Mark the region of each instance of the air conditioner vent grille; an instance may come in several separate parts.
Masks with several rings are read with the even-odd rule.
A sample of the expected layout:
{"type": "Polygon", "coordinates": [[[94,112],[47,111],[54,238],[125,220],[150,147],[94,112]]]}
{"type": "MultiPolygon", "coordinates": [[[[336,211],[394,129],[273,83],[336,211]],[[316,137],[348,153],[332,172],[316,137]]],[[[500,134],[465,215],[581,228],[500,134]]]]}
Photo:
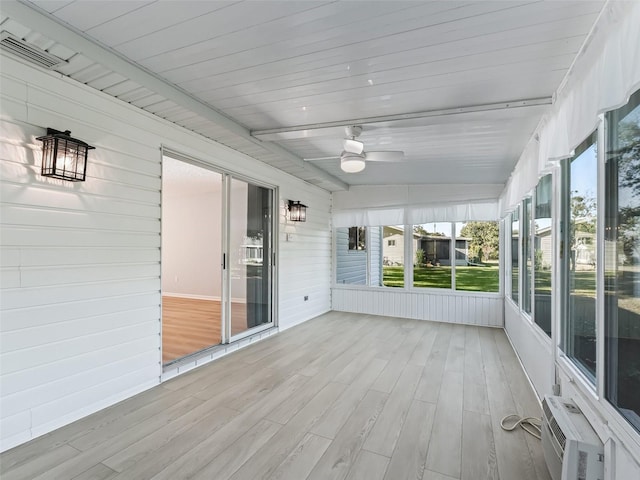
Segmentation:
{"type": "Polygon", "coordinates": [[[15,37],[7,32],[2,32],[0,36],[0,48],[21,58],[46,69],[50,69],[61,64],[66,63],[66,61],[39,48],[15,37]]]}
{"type": "Polygon", "coordinates": [[[553,433],[561,447],[563,451],[565,450],[566,440],[566,438],[564,434],[558,425],[555,419],[556,418],[551,418],[550,423],[550,427],[553,433]]]}
{"type": "Polygon", "coordinates": [[[564,452],[566,443],[566,437],[562,430],[559,426],[551,411],[550,407],[548,406],[546,398],[542,401],[542,406],[545,418],[548,419],[550,429],[564,452]]]}

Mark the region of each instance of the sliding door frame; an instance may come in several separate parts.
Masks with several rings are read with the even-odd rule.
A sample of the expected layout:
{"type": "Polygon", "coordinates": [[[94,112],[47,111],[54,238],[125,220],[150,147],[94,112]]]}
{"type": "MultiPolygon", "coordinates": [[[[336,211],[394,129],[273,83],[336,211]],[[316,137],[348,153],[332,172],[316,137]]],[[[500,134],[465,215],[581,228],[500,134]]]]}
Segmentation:
{"type": "MultiPolygon", "coordinates": [[[[278,297],[279,219],[281,212],[281,208],[279,200],[279,187],[250,177],[210,162],[185,154],[166,146],[160,145],[162,162],[165,156],[180,161],[217,173],[222,176],[221,215],[220,231],[221,235],[221,250],[220,254],[221,270],[221,343],[192,353],[165,364],[170,365],[202,353],[205,354],[222,346],[231,344],[245,338],[269,329],[278,327],[278,297]],[[269,189],[271,196],[271,203],[272,207],[270,224],[271,234],[271,257],[265,260],[271,262],[271,269],[269,278],[271,299],[270,314],[270,322],[246,330],[236,335],[231,336],[231,319],[230,274],[229,261],[230,257],[231,193],[231,179],[243,181],[250,184],[269,189]]],[[[161,326],[160,345],[162,345],[162,328],[161,326]]],[[[161,203],[161,222],[163,208],[161,203]]],[[[163,180],[161,175],[161,190],[163,180]]],[[[162,324],[162,311],[160,319],[162,324]]]]}

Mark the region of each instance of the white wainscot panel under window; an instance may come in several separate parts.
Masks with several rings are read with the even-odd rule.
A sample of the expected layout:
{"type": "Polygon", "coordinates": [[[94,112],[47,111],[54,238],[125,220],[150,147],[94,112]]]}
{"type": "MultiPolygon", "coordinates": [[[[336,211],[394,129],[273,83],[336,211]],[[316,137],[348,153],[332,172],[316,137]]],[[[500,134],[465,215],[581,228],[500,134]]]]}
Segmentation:
{"type": "Polygon", "coordinates": [[[499,327],[504,326],[503,315],[503,299],[501,295],[476,294],[440,291],[432,293],[428,292],[413,292],[379,288],[371,289],[338,288],[334,287],[332,291],[332,310],[359,313],[436,321],[452,323],[499,327]]]}

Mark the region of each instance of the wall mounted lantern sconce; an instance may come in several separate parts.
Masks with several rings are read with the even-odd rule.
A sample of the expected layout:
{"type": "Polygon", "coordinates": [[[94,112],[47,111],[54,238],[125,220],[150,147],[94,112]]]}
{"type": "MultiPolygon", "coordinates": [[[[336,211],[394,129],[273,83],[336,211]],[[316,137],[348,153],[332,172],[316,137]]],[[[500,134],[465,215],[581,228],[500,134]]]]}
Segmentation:
{"type": "Polygon", "coordinates": [[[88,151],[95,148],[80,140],[72,138],[69,130],[62,132],[48,127],[47,134],[36,139],[43,142],[43,151],[41,175],[71,181],[85,181],[88,151]]]}
{"type": "Polygon", "coordinates": [[[306,210],[307,206],[299,202],[301,201],[295,201],[289,200],[288,202],[289,220],[296,222],[306,222],[306,210]]]}

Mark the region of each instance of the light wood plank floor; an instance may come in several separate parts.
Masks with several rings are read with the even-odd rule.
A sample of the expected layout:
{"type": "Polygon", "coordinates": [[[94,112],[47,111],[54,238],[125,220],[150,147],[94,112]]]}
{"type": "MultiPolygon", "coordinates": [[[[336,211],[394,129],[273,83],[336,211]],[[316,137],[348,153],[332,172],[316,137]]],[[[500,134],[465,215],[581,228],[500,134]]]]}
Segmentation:
{"type": "Polygon", "coordinates": [[[242,480],[269,479],[315,480],[340,479],[354,480],[455,479],[549,480],[539,441],[521,431],[507,432],[500,429],[500,419],[510,413],[540,417],[539,405],[502,330],[401,319],[332,312],[239,351],[1,455],[0,470],[2,480],[29,479],[175,479],[242,480]]]}

